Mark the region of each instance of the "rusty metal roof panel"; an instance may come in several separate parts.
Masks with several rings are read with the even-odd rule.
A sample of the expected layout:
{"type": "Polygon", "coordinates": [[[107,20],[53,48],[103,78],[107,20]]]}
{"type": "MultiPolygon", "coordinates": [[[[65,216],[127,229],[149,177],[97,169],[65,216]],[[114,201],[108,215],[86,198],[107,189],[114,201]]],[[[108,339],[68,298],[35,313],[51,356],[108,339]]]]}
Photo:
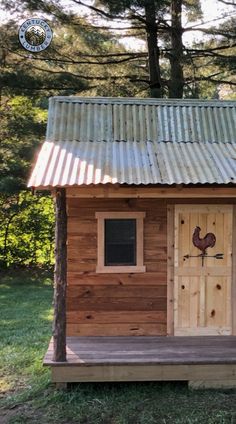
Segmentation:
{"type": "Polygon", "coordinates": [[[185,184],[210,183],[227,184],[236,182],[236,102],[229,101],[167,100],[145,99],[99,98],[57,97],[50,100],[49,115],[46,140],[39,154],[38,159],[29,182],[29,186],[44,187],[114,183],[139,184],[185,184]]]}

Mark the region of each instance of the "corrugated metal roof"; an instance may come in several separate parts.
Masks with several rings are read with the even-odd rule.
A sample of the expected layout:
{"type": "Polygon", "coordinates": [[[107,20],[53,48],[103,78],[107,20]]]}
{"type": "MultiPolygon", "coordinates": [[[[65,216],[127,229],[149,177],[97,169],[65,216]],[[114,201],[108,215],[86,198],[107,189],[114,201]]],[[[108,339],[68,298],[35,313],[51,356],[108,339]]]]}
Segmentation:
{"type": "Polygon", "coordinates": [[[107,183],[146,184],[165,184],[214,183],[223,184],[236,183],[236,102],[177,100],[135,99],[109,99],[101,98],[91,99],[75,97],[57,97],[50,100],[47,138],[40,152],[36,165],[29,182],[29,186],[40,187],[107,183]]]}
{"type": "Polygon", "coordinates": [[[166,184],[213,183],[224,184],[236,182],[236,146],[229,143],[224,144],[198,143],[166,143],[146,141],[141,143],[135,142],[68,142],[45,142],[39,155],[38,160],[30,181],[29,186],[57,186],[107,183],[148,184],[166,184]]]}
{"type": "Polygon", "coordinates": [[[48,127],[47,132],[47,140],[57,141],[61,140],[98,141],[145,141],[149,140],[156,141],[189,142],[229,142],[236,141],[235,129],[236,125],[236,102],[231,102],[187,100],[126,99],[108,99],[100,98],[92,99],[73,97],[54,97],[50,102],[48,127]]]}

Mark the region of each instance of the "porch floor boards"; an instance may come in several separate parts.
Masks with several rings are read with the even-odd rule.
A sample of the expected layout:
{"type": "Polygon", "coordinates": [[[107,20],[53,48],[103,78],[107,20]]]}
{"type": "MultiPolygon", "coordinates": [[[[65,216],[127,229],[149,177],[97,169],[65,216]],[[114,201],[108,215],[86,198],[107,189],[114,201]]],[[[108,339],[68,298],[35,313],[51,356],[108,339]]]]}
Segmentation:
{"type": "Polygon", "coordinates": [[[145,337],[141,336],[131,337],[97,337],[67,337],[67,362],[53,362],[53,341],[51,340],[48,350],[44,359],[44,365],[51,367],[52,381],[60,387],[70,382],[107,382],[142,381],[188,381],[189,386],[193,388],[211,387],[218,388],[236,388],[236,336],[161,337],[145,337]]]}
{"type": "Polygon", "coordinates": [[[53,352],[53,341],[51,340],[46,354],[44,360],[44,365],[53,367],[64,366],[75,366],[79,367],[97,365],[175,365],[230,364],[236,364],[236,336],[205,336],[171,337],[157,336],[145,337],[141,336],[131,337],[101,337],[79,337],[67,337],[67,363],[52,362],[53,352]]]}

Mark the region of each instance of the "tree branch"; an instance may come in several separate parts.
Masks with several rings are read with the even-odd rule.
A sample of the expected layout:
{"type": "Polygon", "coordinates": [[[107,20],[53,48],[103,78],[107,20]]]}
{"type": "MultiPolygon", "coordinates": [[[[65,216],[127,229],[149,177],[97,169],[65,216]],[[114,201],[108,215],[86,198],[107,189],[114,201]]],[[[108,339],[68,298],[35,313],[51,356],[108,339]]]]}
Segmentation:
{"type": "Polygon", "coordinates": [[[185,48],[185,50],[189,53],[193,54],[194,53],[211,53],[219,51],[224,50],[230,49],[236,46],[236,43],[233,44],[225,46],[220,46],[211,48],[201,49],[193,49],[185,48]]]}
{"type": "Polygon", "coordinates": [[[116,80],[125,79],[130,80],[133,78],[138,78],[137,75],[117,75],[113,76],[109,75],[103,76],[92,76],[77,74],[72,72],[64,71],[57,71],[46,69],[33,65],[32,64],[32,68],[36,69],[36,70],[51,74],[64,75],[65,77],[67,76],[71,77],[70,76],[87,80],[102,80],[100,81],[107,80],[116,80]]]}
{"type": "Polygon", "coordinates": [[[143,23],[146,24],[146,22],[145,18],[140,15],[136,13],[130,8],[130,15],[123,16],[121,15],[116,15],[106,12],[103,10],[92,5],[85,4],[83,1],[79,0],[71,0],[75,3],[82,6],[87,8],[95,12],[99,15],[108,19],[117,20],[126,20],[124,21],[131,20],[138,20],[138,21],[143,23]]]}
{"type": "Polygon", "coordinates": [[[227,5],[236,6],[235,1],[233,0],[231,1],[233,2],[224,0],[219,0],[220,2],[226,4],[227,5]]]}
{"type": "Polygon", "coordinates": [[[233,12],[229,13],[227,13],[222,15],[222,16],[206,21],[198,23],[195,24],[190,27],[185,28],[185,30],[193,30],[194,27],[195,29],[200,31],[201,29],[202,28],[196,29],[201,25],[203,25],[211,23],[217,21],[230,17],[234,16],[235,13],[233,12]]]}
{"type": "Polygon", "coordinates": [[[186,82],[201,81],[206,81],[214,83],[218,85],[219,84],[224,84],[234,86],[236,86],[236,82],[232,81],[225,80],[219,79],[215,79],[210,76],[211,77],[195,77],[194,80],[188,79],[186,79],[186,82]]]}
{"type": "MultiPolygon", "coordinates": [[[[14,52],[16,55],[26,60],[33,60],[47,62],[47,61],[59,63],[72,64],[78,64],[101,65],[114,64],[114,65],[126,62],[134,61],[144,57],[146,60],[147,54],[138,54],[140,53],[129,55],[125,55],[119,54],[116,56],[129,56],[118,60],[108,60],[100,62],[98,61],[86,60],[82,61],[84,60],[79,61],[71,59],[60,59],[49,57],[42,57],[32,56],[30,57],[26,55],[22,54],[18,52],[14,52]]],[[[102,57],[106,58],[106,55],[97,55],[97,57],[102,57]]],[[[88,57],[96,57],[96,55],[88,55],[88,57]]],[[[114,57],[117,55],[108,55],[108,57],[114,57]]]]}
{"type": "Polygon", "coordinates": [[[71,0],[75,3],[79,5],[87,8],[95,12],[100,15],[100,16],[105,17],[109,19],[127,20],[127,17],[124,16],[114,15],[96,7],[92,5],[85,4],[83,1],[79,0],[71,0]]]}
{"type": "Polygon", "coordinates": [[[224,32],[219,30],[210,29],[204,28],[193,28],[187,27],[189,28],[184,28],[183,30],[184,34],[186,32],[199,32],[199,31],[209,35],[218,35],[223,36],[227,38],[236,38],[236,37],[235,33],[224,32]]]}

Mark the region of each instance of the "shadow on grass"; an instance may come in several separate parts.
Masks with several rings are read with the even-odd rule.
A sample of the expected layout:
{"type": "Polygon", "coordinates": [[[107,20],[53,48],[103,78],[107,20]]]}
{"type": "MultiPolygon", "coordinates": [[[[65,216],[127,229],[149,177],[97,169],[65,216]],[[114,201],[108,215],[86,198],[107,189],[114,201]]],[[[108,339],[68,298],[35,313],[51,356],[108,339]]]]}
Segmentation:
{"type": "Polygon", "coordinates": [[[43,268],[35,267],[20,267],[18,268],[11,268],[3,270],[0,270],[0,287],[2,283],[3,284],[12,285],[12,284],[17,285],[26,284],[32,284],[34,283],[40,285],[38,286],[42,286],[45,284],[51,284],[52,286],[53,280],[53,267],[41,267],[43,268]]]}

